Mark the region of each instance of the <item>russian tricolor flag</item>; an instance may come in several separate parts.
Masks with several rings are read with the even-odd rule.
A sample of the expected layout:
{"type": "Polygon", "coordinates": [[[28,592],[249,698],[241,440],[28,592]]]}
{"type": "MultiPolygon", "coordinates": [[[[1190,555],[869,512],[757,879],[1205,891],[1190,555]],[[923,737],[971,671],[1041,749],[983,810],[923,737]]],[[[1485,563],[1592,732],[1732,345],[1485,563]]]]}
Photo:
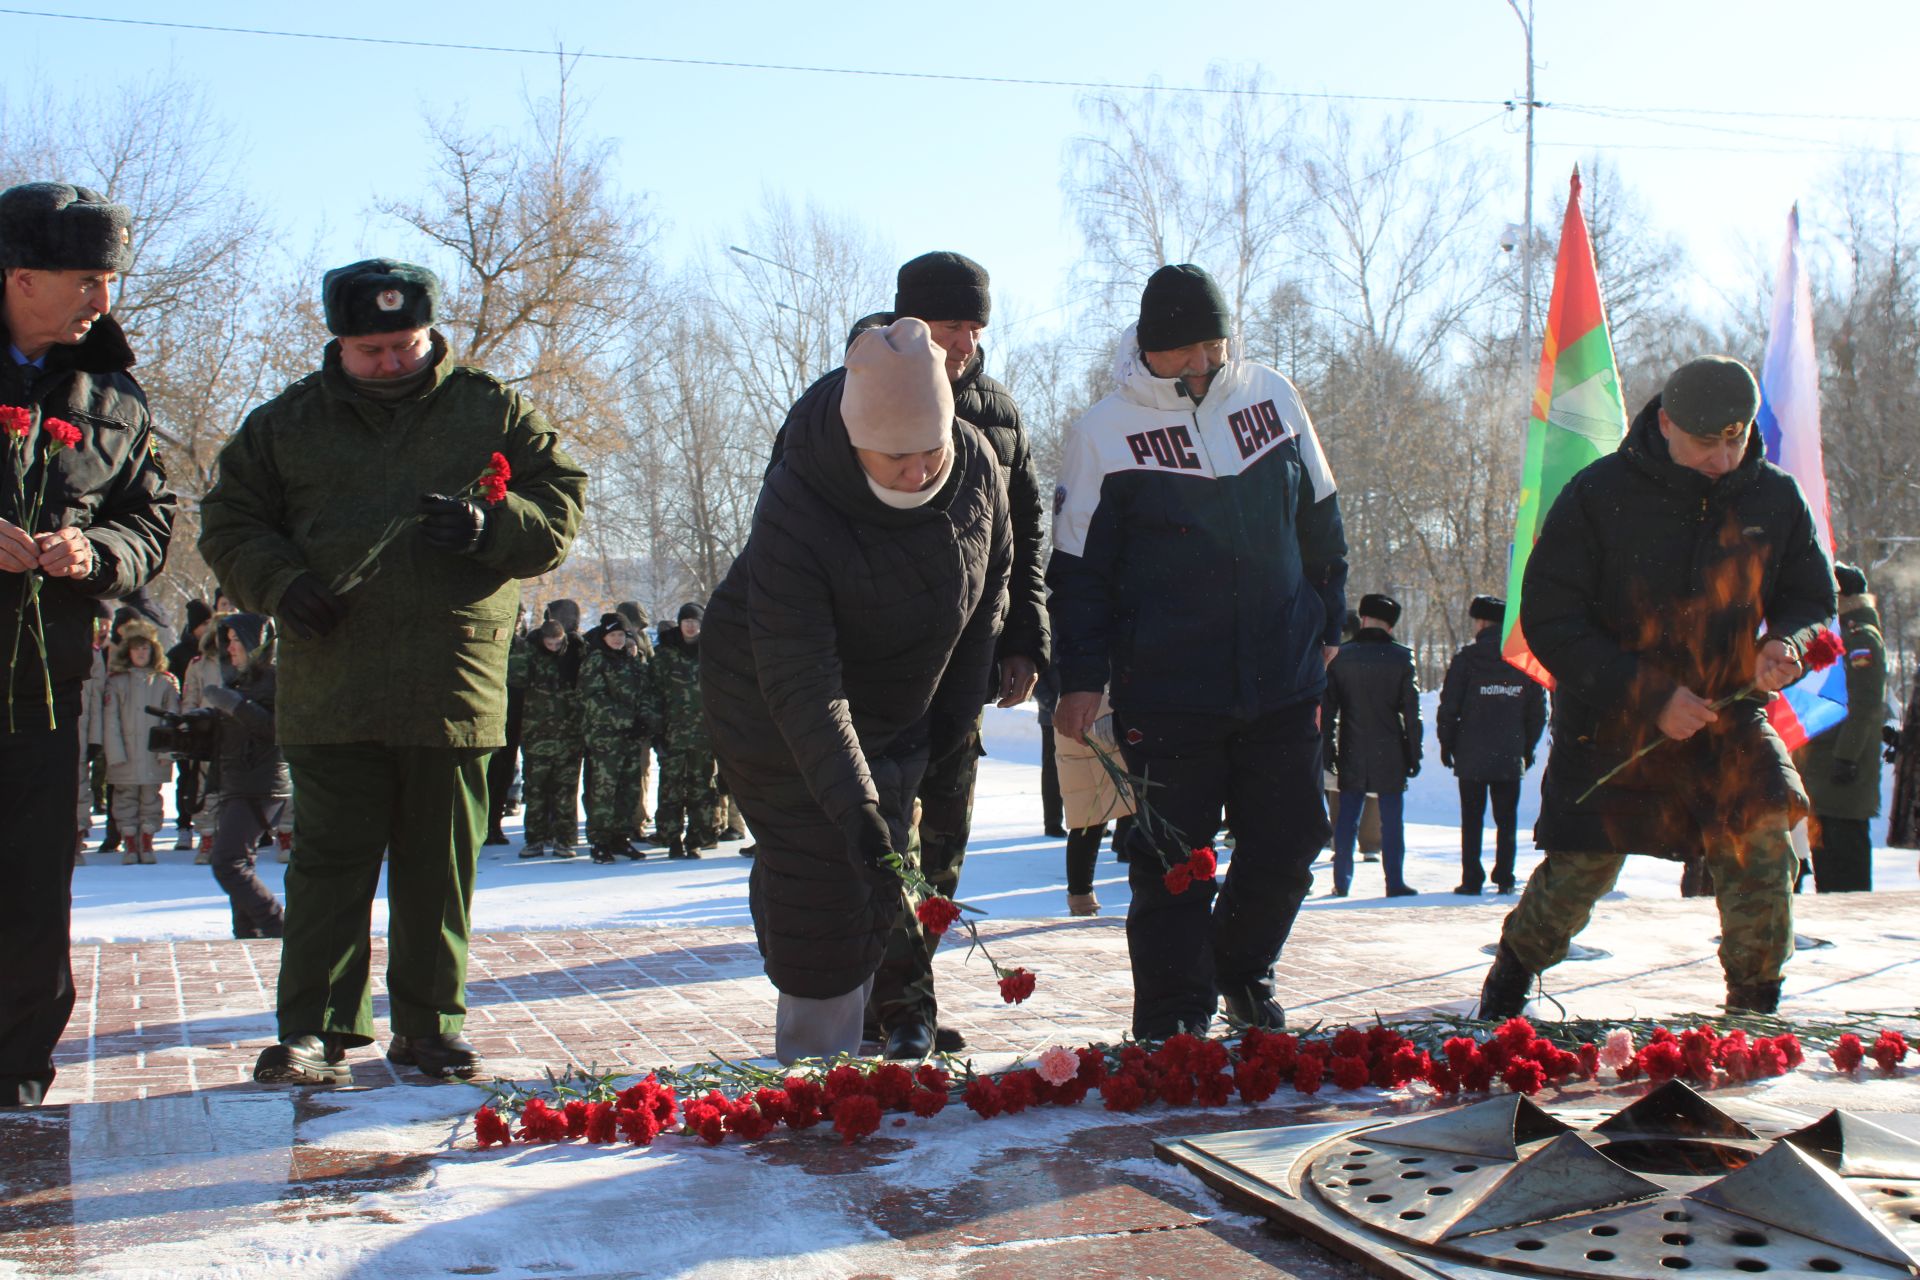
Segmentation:
{"type": "MultiPolygon", "coordinates": [[[[1770,330],[1760,379],[1762,402],[1757,421],[1768,459],[1794,476],[1807,498],[1820,543],[1832,557],[1831,515],[1823,459],[1818,381],[1818,355],[1814,344],[1810,282],[1802,257],[1797,206],[1790,213],[1772,308],[1770,330]]],[[[1791,750],[1844,720],[1848,706],[1844,662],[1820,672],[1809,673],[1769,704],[1769,718],[1791,750]]]]}

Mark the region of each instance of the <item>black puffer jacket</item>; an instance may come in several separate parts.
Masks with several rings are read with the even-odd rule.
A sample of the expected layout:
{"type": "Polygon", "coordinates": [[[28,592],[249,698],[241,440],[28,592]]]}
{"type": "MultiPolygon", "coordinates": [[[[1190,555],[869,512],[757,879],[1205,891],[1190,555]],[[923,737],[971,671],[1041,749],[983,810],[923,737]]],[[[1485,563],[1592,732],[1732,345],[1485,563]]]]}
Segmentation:
{"type": "MultiPolygon", "coordinates": [[[[136,360],[117,322],[103,315],[79,345],[51,347],[41,368],[15,364],[6,351],[12,339],[0,322],[0,406],[25,406],[33,412],[32,459],[22,486],[28,505],[41,490],[46,443],[38,424],[49,417],[70,421],[82,433],[79,446],[56,453],[34,533],[74,526],[85,530],[100,567],[82,584],[66,578],[45,581],[39,596],[52,683],[83,681],[92,667],[93,599],[126,597],[152,578],[162,567],[171,535],[176,502],[157,457],[144,393],[129,371],[136,360]]],[[[40,703],[43,675],[35,645],[23,642],[14,673],[16,698],[27,706],[40,703]]],[[[0,449],[0,518],[24,527],[25,515],[15,503],[14,444],[10,437],[0,449]]],[[[24,576],[0,572],[0,630],[12,635],[23,598],[24,576]]]]}
{"type": "Polygon", "coordinates": [[[290,794],[289,772],[275,740],[274,711],[277,683],[272,644],[263,645],[268,619],[262,615],[238,612],[221,620],[217,626],[219,660],[224,674],[233,671],[224,661],[227,635],[237,635],[251,655],[247,669],[223,684],[231,695],[209,695],[209,700],[220,714],[215,767],[207,789],[225,795],[256,797],[280,797],[290,794]]]}
{"type": "Polygon", "coordinates": [[[781,991],[817,999],[845,994],[874,973],[900,901],[855,870],[844,831],[876,804],[900,849],[929,736],[948,737],[972,721],[985,699],[1013,554],[1005,491],[990,450],[975,429],[956,422],[952,470],[934,500],[910,511],[890,508],[874,497],[846,437],[838,380],[822,380],[803,397],[786,424],[783,455],[770,471],[758,502],[748,543],[708,606],[701,639],[703,696],[716,757],[759,842],[750,886],[754,918],[769,976],[781,991]]]}
{"type": "Polygon", "coordinates": [[[1658,735],[1656,717],[1678,685],[1712,701],[1736,693],[1753,679],[1760,629],[1804,651],[1837,607],[1831,562],[1816,540],[1808,504],[1791,476],[1765,461],[1757,431],[1741,466],[1716,481],[1674,463],[1658,425],[1659,396],[1636,416],[1620,448],[1577,473],[1556,498],[1528,560],[1521,604],[1521,627],[1533,653],[1555,678],[1551,743],[1535,840],[1546,851],[1636,852],[1683,858],[1701,851],[1704,828],[1738,831],[1806,812],[1806,794],[1761,701],[1746,699],[1720,712],[1717,722],[1683,743],[1667,741],[1579,804],[1579,797],[1600,777],[1658,735]]]}
{"type": "MultiPolygon", "coordinates": [[[[995,659],[1013,655],[1029,657],[1044,671],[1052,654],[1043,570],[1043,502],[1028,440],[1017,405],[1007,387],[983,372],[984,351],[977,352],[953,387],[956,417],[977,429],[990,444],[1006,487],[1013,540],[1013,555],[1006,615],[995,659]]],[[[823,375],[789,413],[788,423],[822,389],[836,387],[845,379],[844,367],[823,375]]],[[[784,424],[775,441],[772,458],[778,463],[789,427],[784,424]]]]}
{"type": "Polygon", "coordinates": [[[1451,757],[1453,771],[1462,780],[1491,782],[1520,780],[1534,753],[1546,723],[1546,692],[1539,683],[1509,663],[1501,655],[1499,626],[1490,626],[1454,655],[1443,682],[1436,724],[1436,735],[1442,751],[1451,757]]]}
{"type": "Polygon", "coordinates": [[[1334,715],[1325,728],[1340,790],[1379,793],[1405,791],[1409,774],[1418,771],[1423,735],[1412,650],[1393,641],[1389,632],[1378,628],[1362,627],[1328,667],[1328,700],[1334,715]]]}

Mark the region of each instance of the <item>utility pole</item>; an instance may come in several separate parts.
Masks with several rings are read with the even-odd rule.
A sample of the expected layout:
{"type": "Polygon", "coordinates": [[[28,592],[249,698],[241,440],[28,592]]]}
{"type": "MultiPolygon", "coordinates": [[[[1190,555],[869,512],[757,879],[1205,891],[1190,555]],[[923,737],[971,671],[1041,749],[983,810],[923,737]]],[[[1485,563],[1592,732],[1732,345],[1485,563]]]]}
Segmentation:
{"type": "MultiPolygon", "coordinates": [[[[807,328],[807,313],[799,307],[774,299],[774,307],[791,312],[797,317],[794,350],[798,386],[803,389],[811,383],[809,368],[807,328]]],[[[728,252],[778,268],[799,279],[804,279],[823,289],[824,285],[817,277],[786,262],[766,256],[737,245],[727,245],[728,252]]],[[[795,288],[796,301],[802,301],[800,290],[795,288]]]]}
{"type": "Polygon", "coordinates": [[[1534,25],[1534,1],[1527,0],[1523,14],[1519,0],[1507,0],[1523,28],[1526,50],[1524,208],[1521,243],[1523,288],[1522,309],[1522,360],[1531,363],[1533,355],[1531,330],[1533,243],[1534,116],[1538,104],[1535,91],[1534,25]]]}

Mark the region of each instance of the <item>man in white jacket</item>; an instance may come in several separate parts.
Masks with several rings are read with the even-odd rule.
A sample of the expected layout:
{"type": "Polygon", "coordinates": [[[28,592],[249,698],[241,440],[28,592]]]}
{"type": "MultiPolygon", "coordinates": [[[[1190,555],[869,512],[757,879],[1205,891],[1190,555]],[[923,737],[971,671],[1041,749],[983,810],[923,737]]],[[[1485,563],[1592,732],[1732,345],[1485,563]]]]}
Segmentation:
{"type": "Polygon", "coordinates": [[[1061,695],[1056,731],[1081,740],[1108,688],[1127,771],[1149,783],[1131,839],[1129,943],[1135,990],[1133,1033],[1143,1039],[1205,1029],[1220,999],[1237,1022],[1276,1028],[1285,1018],[1273,996],[1271,969],[1311,882],[1310,866],[1328,834],[1320,761],[1319,704],[1345,612],[1346,548],[1333,477],[1298,392],[1277,370],[1229,356],[1230,312],[1214,280],[1198,266],[1161,267],[1143,291],[1140,321],[1122,337],[1115,370],[1119,386],[1073,426],[1064,445],[1048,580],[1061,695]],[[1224,812],[1231,812],[1237,848],[1223,881],[1167,873],[1214,840],[1224,812]]]}

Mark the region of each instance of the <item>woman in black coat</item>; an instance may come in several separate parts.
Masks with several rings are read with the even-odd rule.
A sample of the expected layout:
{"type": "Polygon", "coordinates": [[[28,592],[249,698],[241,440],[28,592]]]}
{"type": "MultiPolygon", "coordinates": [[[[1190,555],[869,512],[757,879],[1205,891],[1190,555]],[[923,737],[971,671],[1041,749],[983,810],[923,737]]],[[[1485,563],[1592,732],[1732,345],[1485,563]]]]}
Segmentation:
{"type": "Polygon", "coordinates": [[[902,906],[901,884],[882,859],[905,846],[911,803],[929,755],[967,730],[987,696],[995,641],[1005,610],[1012,549],[1007,497],[991,450],[974,429],[955,419],[942,357],[923,321],[904,319],[860,336],[848,353],[846,378],[817,384],[789,415],[783,454],[768,473],[746,546],[713,598],[704,621],[702,686],[715,752],[758,844],[749,893],[759,946],[780,997],[775,1053],[783,1062],[858,1050],[866,995],[902,906]]]}

